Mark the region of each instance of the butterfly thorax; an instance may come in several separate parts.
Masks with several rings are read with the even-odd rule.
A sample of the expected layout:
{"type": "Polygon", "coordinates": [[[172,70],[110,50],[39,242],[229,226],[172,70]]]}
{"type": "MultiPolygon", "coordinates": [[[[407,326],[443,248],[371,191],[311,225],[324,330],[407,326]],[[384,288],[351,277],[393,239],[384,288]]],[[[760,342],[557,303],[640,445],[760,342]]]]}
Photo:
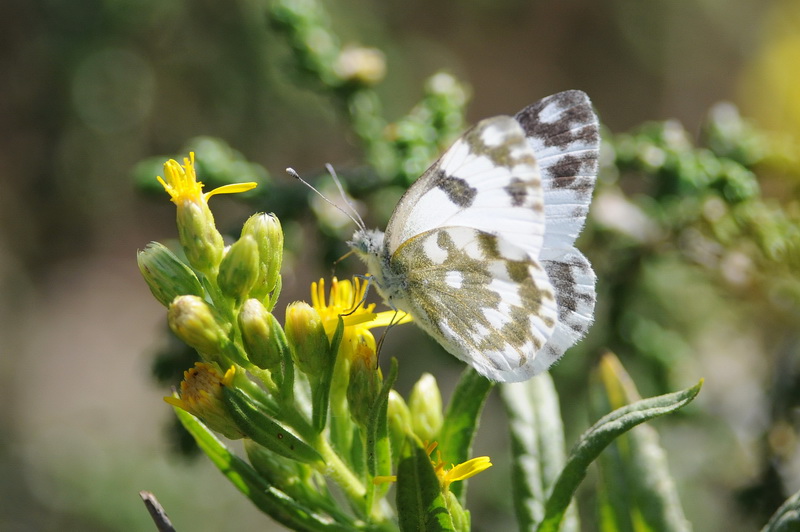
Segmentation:
{"type": "Polygon", "coordinates": [[[382,297],[390,307],[397,308],[397,304],[402,301],[405,287],[405,278],[400,274],[392,269],[390,256],[385,244],[385,234],[378,230],[365,230],[359,229],[354,234],[352,240],[348,243],[365,264],[375,286],[382,297]]]}

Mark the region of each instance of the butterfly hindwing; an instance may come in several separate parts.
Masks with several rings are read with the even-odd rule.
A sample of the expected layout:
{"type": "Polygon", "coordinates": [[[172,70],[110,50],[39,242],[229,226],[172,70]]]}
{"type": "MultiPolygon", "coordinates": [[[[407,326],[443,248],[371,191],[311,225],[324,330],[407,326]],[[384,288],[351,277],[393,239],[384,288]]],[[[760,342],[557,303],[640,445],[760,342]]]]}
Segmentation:
{"type": "Polygon", "coordinates": [[[416,236],[404,242],[391,257],[389,268],[404,277],[406,283],[400,299],[394,301],[398,307],[410,312],[419,324],[453,354],[493,380],[514,381],[527,379],[534,374],[536,353],[542,349],[551,336],[557,321],[555,296],[543,266],[522,249],[499,236],[467,227],[459,226],[438,228],[416,236]]]}
{"type": "Polygon", "coordinates": [[[583,254],[573,248],[569,250],[549,251],[543,254],[551,258],[542,258],[542,263],[555,290],[558,310],[558,321],[550,338],[544,347],[537,355],[535,366],[536,374],[545,370],[563,356],[564,352],[586,334],[593,320],[596,297],[595,285],[596,277],[589,262],[583,254]]]}
{"type": "Polygon", "coordinates": [[[490,226],[493,233],[513,241],[529,253],[538,254],[544,235],[544,200],[538,165],[519,122],[509,117],[500,116],[481,121],[455,142],[453,146],[414,183],[400,200],[386,230],[386,240],[389,253],[393,253],[402,243],[417,235],[438,227],[455,226],[470,227],[482,230],[490,226]]]}

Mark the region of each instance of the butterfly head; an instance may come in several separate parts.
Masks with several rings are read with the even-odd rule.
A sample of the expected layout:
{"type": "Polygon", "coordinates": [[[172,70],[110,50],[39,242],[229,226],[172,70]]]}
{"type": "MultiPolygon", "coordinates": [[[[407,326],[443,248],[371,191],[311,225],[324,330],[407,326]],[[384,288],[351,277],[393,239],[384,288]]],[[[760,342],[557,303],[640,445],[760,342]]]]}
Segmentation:
{"type": "Polygon", "coordinates": [[[384,249],[384,233],[378,230],[357,229],[349,243],[348,241],[349,246],[360,256],[378,256],[382,254],[384,249]]]}

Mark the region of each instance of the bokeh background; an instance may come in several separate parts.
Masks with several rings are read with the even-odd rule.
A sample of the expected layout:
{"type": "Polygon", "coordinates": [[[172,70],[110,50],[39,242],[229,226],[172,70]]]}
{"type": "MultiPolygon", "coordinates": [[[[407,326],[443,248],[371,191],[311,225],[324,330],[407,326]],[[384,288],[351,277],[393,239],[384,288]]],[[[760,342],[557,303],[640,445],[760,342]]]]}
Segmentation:
{"type": "MultiPolygon", "coordinates": [[[[185,2],[178,0],[107,1],[5,0],[0,9],[0,530],[152,530],[137,491],[154,490],[180,531],[272,526],[205,461],[178,455],[171,430],[172,411],[161,399],[170,388],[153,377],[153,358],[170,350],[163,309],[151,296],[137,270],[134,253],[151,241],[175,238],[174,211],[166,196],[149,194],[137,181],[143,161],[179,155],[189,139],[201,136],[222,139],[252,164],[267,190],[254,204],[223,197],[212,201],[219,224],[235,229],[253,209],[280,211],[288,234],[283,303],[307,297],[309,282],[330,273],[331,258],[346,250],[336,227],[319,234],[312,208],[277,202],[299,185],[282,174],[287,165],[314,176],[329,162],[342,172],[365,165],[359,141],[331,95],[319,92],[294,74],[285,39],[266,23],[267,0],[185,2]]],[[[531,0],[340,1],[324,3],[340,41],[377,48],[385,53],[386,77],[376,88],[389,121],[404,115],[421,97],[424,80],[442,69],[469,85],[468,123],[494,114],[510,114],[544,95],[577,87],[590,94],[610,139],[655,120],[677,119],[691,143],[700,137],[710,110],[736,115],[732,107],[713,107],[719,102],[733,102],[767,153],[755,167],[764,199],[797,221],[798,139],[800,135],[800,3],[796,0],[620,0],[547,2],[531,0]]],[[[797,434],[799,319],[795,262],[773,258],[784,285],[754,281],[774,274],[746,251],[689,245],[695,253],[675,253],[675,246],[651,245],[630,291],[599,290],[617,303],[599,303],[597,331],[553,369],[571,441],[593,421],[582,407],[589,370],[604,347],[615,349],[646,396],[687,387],[704,376],[707,384],[690,412],[656,422],[689,519],[699,531],[755,529],[800,483],[797,434]],[[648,318],[630,330],[602,330],[631,321],[602,313],[622,308],[648,318]],[[724,258],[709,265],[702,252],[724,258]]],[[[493,398],[485,415],[475,454],[490,454],[498,465],[473,485],[471,505],[478,529],[511,522],[508,498],[502,495],[508,462],[503,412],[493,398]]],[[[407,329],[387,339],[386,353],[401,359],[400,389],[406,391],[423,370],[436,374],[446,398],[461,367],[419,333],[407,329]]],[[[644,203],[653,183],[633,172],[623,181],[611,155],[604,165],[605,182],[644,203]]],[[[616,274],[607,286],[625,285],[600,230],[590,230],[585,248],[602,271],[616,274]]],[[[374,223],[383,224],[391,206],[372,198],[374,223]]],[[[650,222],[635,216],[624,218],[637,232],[650,222]]],[[[591,491],[585,526],[591,531],[591,491]]]]}

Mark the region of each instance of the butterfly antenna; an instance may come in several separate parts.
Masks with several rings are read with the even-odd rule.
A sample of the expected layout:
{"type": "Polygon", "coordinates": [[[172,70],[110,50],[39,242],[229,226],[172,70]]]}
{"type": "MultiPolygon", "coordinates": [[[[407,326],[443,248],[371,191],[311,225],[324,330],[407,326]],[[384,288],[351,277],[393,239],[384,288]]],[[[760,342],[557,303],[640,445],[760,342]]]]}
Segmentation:
{"type": "Polygon", "coordinates": [[[343,200],[350,210],[358,220],[357,224],[361,230],[365,230],[366,226],[357,210],[355,208],[350,201],[344,189],[340,180],[333,167],[329,162],[325,166],[332,178],[343,200]]]}
{"type": "MultiPolygon", "coordinates": [[[[308,182],[303,179],[293,168],[289,167],[285,170],[290,176],[298,180],[314,192],[326,202],[349,218],[357,225],[359,229],[364,230],[365,226],[360,217],[356,218],[351,214],[343,209],[338,205],[335,204],[308,182]]],[[[347,201],[347,205],[352,209],[352,207],[347,201]]],[[[355,216],[359,216],[357,212],[355,216]]],[[[352,212],[355,212],[354,208],[352,212]]]]}

